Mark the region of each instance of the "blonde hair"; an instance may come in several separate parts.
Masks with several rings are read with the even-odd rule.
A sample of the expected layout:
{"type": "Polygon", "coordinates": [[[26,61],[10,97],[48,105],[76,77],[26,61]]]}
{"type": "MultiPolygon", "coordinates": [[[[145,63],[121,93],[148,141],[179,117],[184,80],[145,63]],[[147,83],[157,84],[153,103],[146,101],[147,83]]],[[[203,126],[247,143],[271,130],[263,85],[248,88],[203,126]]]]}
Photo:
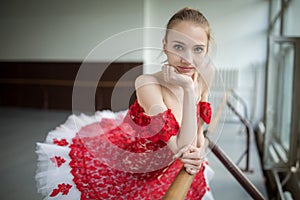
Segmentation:
{"type": "Polygon", "coordinates": [[[189,7],[185,7],[175,13],[169,20],[166,27],[165,39],[167,38],[168,30],[173,28],[175,25],[181,22],[191,22],[201,26],[205,31],[207,35],[208,40],[207,49],[211,38],[211,29],[208,21],[206,17],[199,11],[195,9],[189,7]]]}

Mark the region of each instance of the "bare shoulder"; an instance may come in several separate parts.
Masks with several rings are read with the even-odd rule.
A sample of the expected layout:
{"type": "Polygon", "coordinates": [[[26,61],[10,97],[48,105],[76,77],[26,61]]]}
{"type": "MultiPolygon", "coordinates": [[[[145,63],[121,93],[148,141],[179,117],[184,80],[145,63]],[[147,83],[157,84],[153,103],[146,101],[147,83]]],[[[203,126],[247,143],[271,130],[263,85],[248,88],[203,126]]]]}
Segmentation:
{"type": "Polygon", "coordinates": [[[146,85],[150,85],[154,84],[155,85],[159,84],[159,80],[155,74],[145,74],[138,76],[135,81],[135,88],[138,89],[146,85]]]}
{"type": "Polygon", "coordinates": [[[156,75],[154,74],[143,74],[145,75],[141,75],[136,79],[135,83],[135,87],[138,99],[138,100],[142,101],[141,100],[149,98],[151,96],[157,97],[161,96],[161,87],[160,82],[156,75]]]}
{"type": "Polygon", "coordinates": [[[136,79],[135,84],[137,98],[139,103],[143,108],[147,114],[153,115],[165,110],[166,108],[165,103],[164,105],[163,99],[160,81],[158,76],[156,75],[158,74],[144,74],[146,75],[141,75],[136,79]],[[157,107],[153,111],[153,106],[157,107]]]}

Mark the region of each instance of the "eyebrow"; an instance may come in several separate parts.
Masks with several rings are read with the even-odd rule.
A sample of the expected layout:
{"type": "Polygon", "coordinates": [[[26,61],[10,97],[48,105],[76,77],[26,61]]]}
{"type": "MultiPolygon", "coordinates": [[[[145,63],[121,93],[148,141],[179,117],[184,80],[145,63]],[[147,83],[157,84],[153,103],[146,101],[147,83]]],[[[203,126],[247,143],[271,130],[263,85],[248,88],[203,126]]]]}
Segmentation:
{"type": "MultiPolygon", "coordinates": [[[[180,41],[175,40],[171,42],[176,43],[178,43],[183,45],[187,45],[185,43],[180,41]]],[[[197,44],[193,46],[199,46],[204,47],[207,45],[201,44],[197,44]]]]}
{"type": "Polygon", "coordinates": [[[207,46],[203,44],[199,44],[194,46],[202,47],[206,47],[207,46]]]}
{"type": "Polygon", "coordinates": [[[178,43],[184,45],[186,44],[180,41],[174,40],[176,41],[171,41],[174,43],[178,43]]]}

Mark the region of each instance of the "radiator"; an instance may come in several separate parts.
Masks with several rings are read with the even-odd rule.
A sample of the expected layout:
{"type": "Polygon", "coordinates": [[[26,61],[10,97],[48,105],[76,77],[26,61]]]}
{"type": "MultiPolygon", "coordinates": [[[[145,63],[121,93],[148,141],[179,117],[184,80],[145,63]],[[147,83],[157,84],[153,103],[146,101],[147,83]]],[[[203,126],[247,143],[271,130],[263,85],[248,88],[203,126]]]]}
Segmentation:
{"type": "Polygon", "coordinates": [[[237,69],[222,69],[220,70],[216,70],[214,80],[211,87],[211,90],[215,91],[216,90],[236,89],[237,89],[238,86],[239,72],[237,69]]]}
{"type": "MultiPolygon", "coordinates": [[[[230,69],[222,69],[216,70],[214,79],[212,83],[210,91],[209,100],[212,104],[212,106],[215,111],[219,109],[221,109],[224,96],[226,92],[227,91],[232,89],[236,91],[238,89],[239,85],[239,70],[237,69],[232,69],[228,68],[230,69]]],[[[224,122],[232,121],[236,121],[237,119],[232,111],[225,105],[223,109],[222,115],[220,119],[220,121],[226,121],[224,122]]],[[[239,105],[237,101],[229,95],[227,98],[236,109],[239,105]]]]}

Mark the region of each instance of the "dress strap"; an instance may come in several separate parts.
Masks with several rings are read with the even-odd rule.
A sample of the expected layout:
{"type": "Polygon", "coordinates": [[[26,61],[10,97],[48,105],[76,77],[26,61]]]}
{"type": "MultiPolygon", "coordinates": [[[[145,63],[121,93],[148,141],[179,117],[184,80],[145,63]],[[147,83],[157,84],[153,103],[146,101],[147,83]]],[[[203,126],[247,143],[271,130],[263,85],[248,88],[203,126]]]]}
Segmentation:
{"type": "Polygon", "coordinates": [[[198,119],[200,120],[200,116],[206,124],[209,124],[211,120],[212,115],[212,111],[211,104],[208,102],[204,102],[200,101],[197,106],[198,119]]]}
{"type": "Polygon", "coordinates": [[[170,109],[165,110],[165,111],[152,116],[147,115],[137,101],[135,101],[133,105],[130,108],[128,112],[129,116],[129,120],[125,118],[125,122],[129,123],[132,127],[134,127],[136,133],[138,133],[139,137],[147,138],[155,142],[159,140],[166,142],[171,138],[169,137],[176,135],[178,132],[180,127],[174,115],[170,109]]]}

